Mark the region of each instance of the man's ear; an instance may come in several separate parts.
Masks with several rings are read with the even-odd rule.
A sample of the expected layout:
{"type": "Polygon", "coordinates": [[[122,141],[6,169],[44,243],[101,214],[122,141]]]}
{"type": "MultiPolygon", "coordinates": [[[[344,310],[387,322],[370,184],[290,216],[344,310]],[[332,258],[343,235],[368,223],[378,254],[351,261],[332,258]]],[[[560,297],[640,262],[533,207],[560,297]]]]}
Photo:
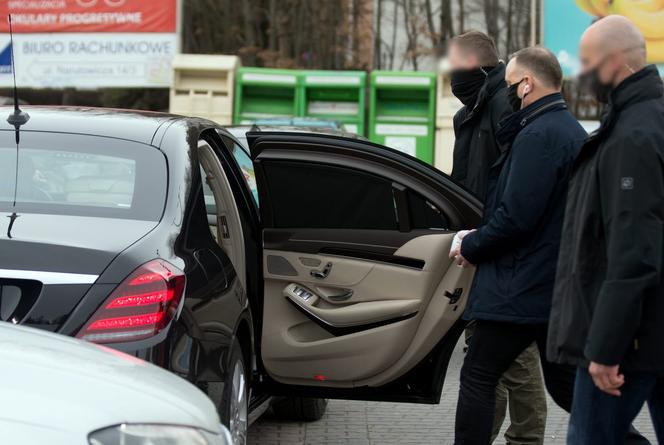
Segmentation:
{"type": "Polygon", "coordinates": [[[533,78],[529,76],[524,77],[524,79],[526,83],[524,86],[523,90],[523,94],[524,96],[532,91],[531,83],[533,82],[533,78]]]}

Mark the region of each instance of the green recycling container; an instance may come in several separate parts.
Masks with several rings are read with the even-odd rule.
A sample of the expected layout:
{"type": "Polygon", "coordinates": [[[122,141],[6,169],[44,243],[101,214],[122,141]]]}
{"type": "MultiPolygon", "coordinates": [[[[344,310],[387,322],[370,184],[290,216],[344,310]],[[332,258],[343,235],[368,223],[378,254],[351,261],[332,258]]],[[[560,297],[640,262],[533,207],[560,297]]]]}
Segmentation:
{"type": "Polygon", "coordinates": [[[364,135],[365,129],[366,73],[358,71],[300,71],[302,81],[301,85],[302,91],[300,108],[301,116],[327,120],[332,120],[342,122],[348,132],[364,135]]]}
{"type": "Polygon", "coordinates": [[[297,71],[276,69],[243,67],[238,69],[236,80],[235,100],[233,120],[234,124],[251,124],[257,119],[288,117],[298,116],[301,99],[300,77],[297,71]]]}
{"type": "Polygon", "coordinates": [[[369,113],[369,140],[390,147],[414,156],[427,163],[433,164],[435,121],[436,77],[434,72],[407,72],[373,71],[370,78],[369,113]]]}

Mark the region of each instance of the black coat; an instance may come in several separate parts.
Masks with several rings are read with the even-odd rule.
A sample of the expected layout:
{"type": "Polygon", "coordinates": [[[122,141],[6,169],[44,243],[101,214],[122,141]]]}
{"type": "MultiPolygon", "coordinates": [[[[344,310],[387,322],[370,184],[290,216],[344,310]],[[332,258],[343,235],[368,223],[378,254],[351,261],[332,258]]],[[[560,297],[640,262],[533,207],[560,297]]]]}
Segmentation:
{"type": "Polygon", "coordinates": [[[480,90],[476,101],[472,108],[464,106],[455,115],[453,121],[455,136],[455,142],[453,154],[453,168],[451,177],[483,201],[486,196],[488,175],[490,168],[498,158],[501,152],[500,148],[494,136],[501,119],[511,112],[506,99],[505,66],[502,62],[488,73],[486,81],[480,90]]]}
{"type": "Polygon", "coordinates": [[[576,161],[570,186],[548,340],[548,358],[556,362],[583,365],[589,360],[608,365],[620,364],[623,369],[664,372],[664,88],[656,67],[650,66],[629,77],[615,89],[599,130],[590,136],[576,161]]]}
{"type": "Polygon", "coordinates": [[[546,323],[549,316],[569,177],[573,161],[587,134],[568,110],[561,95],[556,93],[539,100],[501,122],[497,138],[509,147],[492,168],[483,225],[463,240],[461,253],[469,261],[478,266],[464,318],[502,321],[527,324],[546,323]]]}

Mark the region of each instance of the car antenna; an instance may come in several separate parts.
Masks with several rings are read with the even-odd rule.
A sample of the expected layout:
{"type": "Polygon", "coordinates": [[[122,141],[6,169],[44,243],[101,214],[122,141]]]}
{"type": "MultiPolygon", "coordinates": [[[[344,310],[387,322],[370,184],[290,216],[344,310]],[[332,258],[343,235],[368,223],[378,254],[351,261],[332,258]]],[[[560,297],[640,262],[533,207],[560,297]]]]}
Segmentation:
{"type": "MultiPolygon", "coordinates": [[[[13,75],[13,92],[14,110],[6,120],[9,124],[14,126],[16,133],[16,144],[19,145],[20,137],[20,127],[28,122],[30,118],[29,114],[21,110],[19,104],[18,92],[16,78],[13,36],[12,19],[11,13],[8,15],[10,38],[11,68],[13,75]]],[[[18,152],[18,146],[17,147],[18,152]]]]}
{"type": "Polygon", "coordinates": [[[19,104],[14,55],[13,32],[11,14],[8,17],[10,36],[10,44],[11,66],[13,77],[13,90],[14,110],[7,119],[7,122],[15,128],[16,151],[15,180],[13,206],[14,210],[10,216],[10,222],[7,231],[7,237],[12,238],[11,234],[15,221],[20,215],[17,214],[15,209],[16,205],[17,197],[19,158],[20,127],[28,122],[30,118],[28,113],[21,110],[19,104]]]}

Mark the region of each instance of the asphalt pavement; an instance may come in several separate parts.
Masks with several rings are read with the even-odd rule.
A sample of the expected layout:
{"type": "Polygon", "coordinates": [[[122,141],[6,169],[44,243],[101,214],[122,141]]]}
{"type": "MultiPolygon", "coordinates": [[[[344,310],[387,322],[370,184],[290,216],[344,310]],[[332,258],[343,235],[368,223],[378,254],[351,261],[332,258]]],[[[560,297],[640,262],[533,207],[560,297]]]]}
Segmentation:
{"type": "MultiPolygon", "coordinates": [[[[325,417],[319,421],[310,423],[284,422],[275,421],[266,415],[250,428],[249,437],[249,445],[401,445],[452,444],[456,403],[458,395],[459,374],[463,358],[462,347],[460,343],[453,354],[443,391],[440,405],[425,405],[390,403],[335,400],[330,401],[325,417]]],[[[545,444],[565,444],[568,415],[549,398],[545,444]]],[[[635,421],[636,427],[641,431],[655,444],[655,435],[646,409],[635,421]]],[[[495,443],[505,443],[501,436],[495,443]]]]}

